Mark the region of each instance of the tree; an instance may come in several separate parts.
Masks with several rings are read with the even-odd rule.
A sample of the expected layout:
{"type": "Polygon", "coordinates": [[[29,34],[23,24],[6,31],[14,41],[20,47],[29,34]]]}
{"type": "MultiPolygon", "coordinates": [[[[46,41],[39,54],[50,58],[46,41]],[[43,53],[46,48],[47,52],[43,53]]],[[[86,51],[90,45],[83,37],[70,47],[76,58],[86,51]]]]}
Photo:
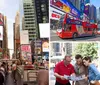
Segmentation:
{"type": "Polygon", "coordinates": [[[76,45],[76,46],[74,50],[73,55],[74,57],[76,54],[80,54],[84,57],[89,56],[93,59],[97,58],[97,53],[98,47],[97,49],[98,44],[96,43],[79,43],[77,44],[76,45]]]}

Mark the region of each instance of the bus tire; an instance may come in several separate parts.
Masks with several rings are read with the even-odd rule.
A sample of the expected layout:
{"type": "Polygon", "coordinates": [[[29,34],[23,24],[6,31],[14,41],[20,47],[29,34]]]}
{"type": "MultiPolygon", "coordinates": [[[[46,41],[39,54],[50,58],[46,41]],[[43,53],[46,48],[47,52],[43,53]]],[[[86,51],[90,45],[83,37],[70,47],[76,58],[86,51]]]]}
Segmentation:
{"type": "Polygon", "coordinates": [[[74,33],[72,37],[74,39],[78,37],[78,33],[74,33]]]}

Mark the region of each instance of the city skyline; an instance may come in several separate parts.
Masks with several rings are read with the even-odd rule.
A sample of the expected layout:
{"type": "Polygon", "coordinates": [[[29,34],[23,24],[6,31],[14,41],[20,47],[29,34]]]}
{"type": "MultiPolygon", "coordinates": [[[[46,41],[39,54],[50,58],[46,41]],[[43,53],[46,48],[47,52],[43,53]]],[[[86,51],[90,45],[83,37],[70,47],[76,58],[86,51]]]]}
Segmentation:
{"type": "MultiPolygon", "coordinates": [[[[13,43],[14,45],[13,40],[13,24],[15,20],[16,12],[19,11],[19,1],[18,0],[14,1],[16,0],[8,0],[10,1],[6,0],[1,0],[0,5],[0,13],[1,13],[5,16],[7,16],[7,26],[8,30],[7,28],[8,36],[8,47],[9,49],[13,49],[13,43]]],[[[11,55],[13,52],[14,51],[10,51],[11,55]]]]}

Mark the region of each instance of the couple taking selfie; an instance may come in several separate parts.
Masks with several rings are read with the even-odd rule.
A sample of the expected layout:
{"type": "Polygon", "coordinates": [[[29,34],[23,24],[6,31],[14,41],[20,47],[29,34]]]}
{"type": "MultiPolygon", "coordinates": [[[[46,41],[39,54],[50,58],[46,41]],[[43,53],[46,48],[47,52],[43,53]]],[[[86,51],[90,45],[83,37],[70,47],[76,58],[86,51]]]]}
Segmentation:
{"type": "Polygon", "coordinates": [[[96,85],[100,85],[100,81],[99,83],[100,77],[100,73],[97,68],[92,62],[90,57],[86,57],[82,58],[82,56],[78,54],[75,56],[76,62],[74,66],[71,64],[70,65],[71,60],[71,56],[68,56],[68,55],[64,57],[64,60],[56,64],[54,71],[54,74],[56,78],[56,82],[55,85],[96,85]],[[65,75],[71,76],[74,77],[78,77],[76,78],[81,77],[83,78],[75,81],[72,80],[72,84],[71,84],[69,80],[71,79],[67,79],[63,76],[65,75]]]}

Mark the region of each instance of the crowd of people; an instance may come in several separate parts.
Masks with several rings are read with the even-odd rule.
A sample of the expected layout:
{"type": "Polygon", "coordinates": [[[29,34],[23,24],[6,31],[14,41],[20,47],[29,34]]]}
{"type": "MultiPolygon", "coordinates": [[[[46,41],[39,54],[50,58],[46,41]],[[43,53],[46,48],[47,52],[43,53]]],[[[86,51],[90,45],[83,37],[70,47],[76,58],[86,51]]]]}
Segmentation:
{"type": "MultiPolygon", "coordinates": [[[[2,62],[0,66],[0,85],[5,85],[7,77],[9,73],[10,68],[11,67],[12,72],[13,70],[13,64],[16,62],[13,62],[11,66],[8,65],[8,62],[2,62]]],[[[14,77],[14,75],[11,76],[14,77]]]]}
{"type": "Polygon", "coordinates": [[[81,55],[77,54],[75,57],[76,62],[75,65],[72,65],[71,62],[71,56],[65,56],[64,60],[56,64],[54,71],[54,74],[56,78],[56,82],[55,85],[100,85],[100,81],[99,83],[100,77],[100,73],[95,65],[92,63],[91,58],[92,57],[84,57],[84,59],[81,55]],[[65,75],[69,76],[73,79],[67,78],[65,78],[65,75]],[[69,82],[72,81],[72,84],[69,82]]]}
{"type": "MultiPolygon", "coordinates": [[[[14,62],[13,60],[11,64],[11,61],[9,66],[9,62],[6,61],[2,62],[4,61],[0,62],[0,85],[6,85],[7,79],[8,74],[9,76],[9,71],[13,80],[13,84],[14,82],[16,85],[17,81],[16,76],[17,70],[17,66],[22,65],[23,65],[25,66],[23,67],[32,65],[33,68],[34,66],[36,62],[36,61],[32,64],[28,63],[28,61],[26,61],[20,62],[19,60],[15,60],[14,62]]],[[[37,62],[38,66],[44,66],[45,70],[41,70],[39,71],[37,76],[39,77],[37,77],[38,81],[38,85],[48,85],[49,83],[49,75],[48,66],[49,68],[48,63],[49,65],[48,61],[46,61],[42,63],[41,63],[37,61],[38,63],[37,62]]]]}

